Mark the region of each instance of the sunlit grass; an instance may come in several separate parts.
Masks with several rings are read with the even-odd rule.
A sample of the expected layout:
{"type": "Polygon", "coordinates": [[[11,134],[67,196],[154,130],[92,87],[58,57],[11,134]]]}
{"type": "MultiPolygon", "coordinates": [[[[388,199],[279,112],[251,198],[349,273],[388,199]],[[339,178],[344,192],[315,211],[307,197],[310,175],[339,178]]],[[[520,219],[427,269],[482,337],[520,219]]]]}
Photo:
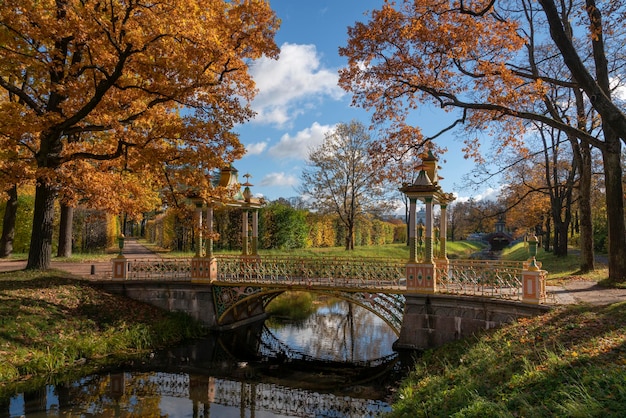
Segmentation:
{"type": "MultiPolygon", "coordinates": [[[[409,246],[405,243],[394,243],[394,244],[363,246],[357,246],[352,250],[348,251],[343,247],[304,248],[300,249],[280,250],[259,250],[259,255],[291,256],[300,257],[343,257],[347,258],[370,257],[375,257],[399,259],[408,259],[409,255],[409,246]]],[[[483,249],[485,245],[478,242],[462,241],[447,242],[447,253],[450,258],[467,258],[472,254],[483,249]]],[[[191,252],[179,252],[171,251],[165,255],[169,257],[191,257],[195,254],[191,252]]],[[[228,251],[220,250],[213,252],[217,255],[236,255],[242,252],[239,250],[228,251]]],[[[437,246],[434,250],[438,250],[437,246]]]]}
{"type": "MultiPolygon", "coordinates": [[[[111,259],[115,255],[115,251],[109,250],[105,251],[90,253],[81,253],[75,252],[69,257],[57,257],[53,254],[52,261],[68,262],[72,262],[81,263],[93,261],[107,261],[111,259]]],[[[17,253],[13,252],[8,258],[2,260],[21,260],[23,261],[28,259],[28,253],[17,253]]]]}
{"type": "MultiPolygon", "coordinates": [[[[542,269],[548,270],[548,282],[557,283],[564,279],[576,278],[590,280],[602,281],[608,277],[608,268],[604,265],[600,264],[596,265],[596,270],[582,275],[580,272],[580,257],[575,253],[571,253],[564,257],[556,257],[553,252],[546,252],[541,247],[538,251],[536,259],[542,263],[542,269]]],[[[528,250],[524,243],[518,243],[503,250],[502,255],[503,259],[520,261],[527,260],[529,256],[528,250]]]]}
{"type": "Polygon", "coordinates": [[[612,416],[617,417],[626,416],[626,302],[603,307],[575,306],[554,310],[542,316],[522,320],[475,337],[451,343],[425,353],[399,391],[390,417],[549,416],[612,416]]]}
{"type": "Polygon", "coordinates": [[[313,302],[313,294],[306,292],[286,292],[273,299],[266,308],[266,312],[271,315],[276,317],[287,318],[293,320],[301,320],[307,318],[315,309],[313,302]]]}

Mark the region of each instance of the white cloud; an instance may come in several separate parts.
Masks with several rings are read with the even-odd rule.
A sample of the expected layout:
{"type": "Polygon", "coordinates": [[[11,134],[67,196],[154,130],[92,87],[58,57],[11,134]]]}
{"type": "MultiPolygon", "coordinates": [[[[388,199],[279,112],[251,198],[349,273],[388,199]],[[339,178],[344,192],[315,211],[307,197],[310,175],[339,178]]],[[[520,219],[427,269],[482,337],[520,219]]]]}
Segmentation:
{"type": "Polygon", "coordinates": [[[503,188],[508,187],[508,185],[502,185],[497,188],[492,188],[490,187],[483,190],[479,193],[468,196],[460,196],[457,191],[452,193],[455,197],[455,202],[461,203],[466,202],[473,198],[474,201],[491,200],[496,201],[500,193],[503,188]]]}
{"type": "Polygon", "coordinates": [[[253,109],[258,113],[255,121],[261,123],[284,125],[322,98],[329,97],[336,100],[341,98],[344,94],[337,84],[338,78],[337,71],[325,68],[321,65],[315,45],[302,45],[286,43],[281,46],[281,52],[278,60],[262,58],[254,62],[250,70],[251,74],[255,81],[258,93],[252,104],[253,109]]]}
{"type": "Polygon", "coordinates": [[[264,176],[259,185],[260,186],[296,186],[299,181],[297,177],[293,175],[287,174],[283,172],[272,172],[274,173],[269,173],[264,176]]]}
{"type": "Polygon", "coordinates": [[[620,101],[626,101],[626,85],[616,78],[612,78],[614,79],[611,79],[612,84],[614,84],[612,94],[612,96],[616,99],[620,101]]]}
{"type": "Polygon", "coordinates": [[[284,134],[276,145],[269,147],[268,154],[273,157],[283,159],[287,158],[304,160],[308,157],[309,149],[320,145],[323,141],[327,132],[334,129],[334,125],[322,125],[315,122],[309,127],[297,132],[295,136],[291,136],[288,134],[284,134]]]}
{"type": "Polygon", "coordinates": [[[257,155],[263,153],[267,147],[267,142],[257,142],[259,143],[250,144],[246,145],[246,151],[247,155],[257,155]]]}

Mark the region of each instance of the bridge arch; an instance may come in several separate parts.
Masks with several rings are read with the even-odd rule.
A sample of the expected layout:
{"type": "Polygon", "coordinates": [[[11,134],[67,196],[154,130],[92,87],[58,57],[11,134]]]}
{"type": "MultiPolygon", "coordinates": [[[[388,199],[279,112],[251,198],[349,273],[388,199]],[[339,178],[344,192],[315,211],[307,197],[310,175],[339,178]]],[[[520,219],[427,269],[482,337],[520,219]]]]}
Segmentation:
{"type": "Polygon", "coordinates": [[[287,291],[299,291],[331,296],[354,303],[371,312],[380,318],[399,336],[401,331],[405,301],[404,295],[400,293],[378,293],[362,291],[354,291],[331,289],[298,287],[286,288],[282,287],[232,286],[213,285],[214,300],[216,309],[218,326],[230,325],[265,313],[265,309],[270,302],[279,295],[287,291]]]}

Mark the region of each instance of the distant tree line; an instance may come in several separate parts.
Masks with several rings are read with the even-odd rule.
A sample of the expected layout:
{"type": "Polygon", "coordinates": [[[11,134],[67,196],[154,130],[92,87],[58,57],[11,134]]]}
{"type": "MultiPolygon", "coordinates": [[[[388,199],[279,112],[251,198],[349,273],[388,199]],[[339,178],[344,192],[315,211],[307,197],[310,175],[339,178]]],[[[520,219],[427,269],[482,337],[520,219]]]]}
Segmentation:
{"type": "MultiPolygon", "coordinates": [[[[295,208],[284,198],[269,203],[259,210],[259,249],[288,249],[344,246],[346,237],[346,229],[337,215],[316,213],[308,210],[295,208]]],[[[193,220],[179,218],[174,211],[160,214],[146,222],[145,235],[146,239],[164,248],[186,251],[192,250],[195,242],[193,220]]],[[[359,246],[368,245],[381,245],[406,241],[406,227],[404,222],[378,219],[371,215],[363,215],[357,220],[355,230],[355,244],[359,246]]],[[[242,211],[238,209],[214,211],[214,231],[220,235],[214,243],[214,250],[239,250],[242,246],[241,234],[242,224],[242,211]]]]}
{"type": "MultiPolygon", "coordinates": [[[[346,228],[336,214],[323,214],[299,207],[285,199],[278,199],[267,204],[259,211],[259,249],[287,249],[337,247],[345,244],[346,228]]],[[[158,213],[147,213],[143,222],[129,222],[125,234],[145,238],[163,248],[185,252],[194,251],[195,240],[193,218],[189,216],[182,216],[179,211],[170,210],[158,213]]],[[[78,253],[92,253],[103,252],[115,246],[118,233],[122,228],[120,218],[99,210],[77,207],[73,218],[72,251],[78,253]]],[[[502,212],[506,200],[471,200],[455,202],[448,208],[448,241],[464,240],[472,233],[493,233],[498,213],[502,212]]],[[[359,217],[356,222],[354,242],[357,246],[405,243],[407,235],[406,223],[400,219],[381,219],[369,213],[359,217]]],[[[533,230],[541,239],[544,249],[551,251],[554,240],[549,205],[542,205],[534,214],[527,210],[509,210],[506,214],[506,228],[515,237],[520,237],[528,232],[529,221],[534,225],[533,230]]],[[[220,234],[214,245],[215,250],[241,250],[241,232],[242,210],[232,209],[215,212],[214,229],[220,234]]],[[[32,204],[35,197],[31,194],[21,194],[19,198],[15,233],[12,239],[12,252],[27,253],[32,225],[32,204]]],[[[595,251],[606,252],[608,235],[606,217],[599,211],[593,222],[595,251]]],[[[569,225],[568,236],[570,242],[577,244],[580,235],[578,213],[574,210],[572,221],[569,225]]],[[[7,203],[0,203],[0,217],[4,216],[7,203]]],[[[434,223],[439,224],[438,214],[434,223]]]]}

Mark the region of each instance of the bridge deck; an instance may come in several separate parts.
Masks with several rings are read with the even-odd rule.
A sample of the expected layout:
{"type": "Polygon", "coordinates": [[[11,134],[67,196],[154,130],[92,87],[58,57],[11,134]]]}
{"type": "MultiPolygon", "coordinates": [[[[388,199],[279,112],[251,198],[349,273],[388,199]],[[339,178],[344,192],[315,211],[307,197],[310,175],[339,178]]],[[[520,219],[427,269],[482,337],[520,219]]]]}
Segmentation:
{"type": "MultiPolygon", "coordinates": [[[[356,292],[406,293],[406,260],[381,258],[341,258],[266,256],[261,257],[217,256],[217,277],[214,283],[223,286],[266,286],[297,290],[338,290],[356,292]]],[[[438,292],[461,295],[491,297],[518,300],[522,299],[522,284],[521,277],[524,263],[494,260],[451,260],[436,265],[438,292]]],[[[129,260],[127,280],[174,281],[191,281],[191,259],[143,259],[129,260]]]]}

